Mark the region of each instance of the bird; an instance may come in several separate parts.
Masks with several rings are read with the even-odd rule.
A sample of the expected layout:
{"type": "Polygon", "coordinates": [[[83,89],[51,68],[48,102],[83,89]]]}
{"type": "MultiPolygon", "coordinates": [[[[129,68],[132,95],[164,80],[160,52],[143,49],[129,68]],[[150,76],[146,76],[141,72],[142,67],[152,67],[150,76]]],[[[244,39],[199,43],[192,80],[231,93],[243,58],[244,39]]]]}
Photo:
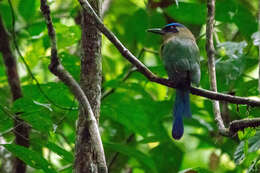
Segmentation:
{"type": "Polygon", "coordinates": [[[146,31],[161,35],[163,39],[163,42],[160,49],[160,55],[162,59],[165,68],[168,75],[169,80],[173,81],[176,85],[176,93],[174,105],[173,110],[173,116],[172,137],[177,140],[181,139],[184,132],[183,117],[192,117],[190,106],[190,98],[189,96],[191,83],[199,87],[201,73],[200,70],[200,54],[199,49],[196,43],[196,39],[190,30],[182,24],[178,23],[170,23],[161,28],[155,28],[149,29],[146,31]]]}

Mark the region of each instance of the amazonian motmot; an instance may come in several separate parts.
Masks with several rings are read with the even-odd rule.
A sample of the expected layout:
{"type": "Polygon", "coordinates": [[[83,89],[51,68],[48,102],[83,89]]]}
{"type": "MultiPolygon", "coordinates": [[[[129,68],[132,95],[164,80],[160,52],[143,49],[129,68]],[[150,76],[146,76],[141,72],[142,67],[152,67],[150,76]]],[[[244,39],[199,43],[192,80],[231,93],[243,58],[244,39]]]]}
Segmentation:
{"type": "Polygon", "coordinates": [[[194,84],[198,86],[200,81],[200,61],[199,63],[200,55],[199,50],[194,37],[190,30],[183,25],[178,23],[171,23],[162,28],[157,28],[149,29],[146,31],[162,35],[163,39],[163,43],[160,50],[163,63],[168,74],[169,80],[172,80],[176,85],[176,95],[173,113],[174,117],[172,131],[172,135],[174,139],[179,139],[183,136],[184,130],[183,121],[183,117],[191,117],[190,102],[189,94],[190,92],[190,83],[194,84]]]}

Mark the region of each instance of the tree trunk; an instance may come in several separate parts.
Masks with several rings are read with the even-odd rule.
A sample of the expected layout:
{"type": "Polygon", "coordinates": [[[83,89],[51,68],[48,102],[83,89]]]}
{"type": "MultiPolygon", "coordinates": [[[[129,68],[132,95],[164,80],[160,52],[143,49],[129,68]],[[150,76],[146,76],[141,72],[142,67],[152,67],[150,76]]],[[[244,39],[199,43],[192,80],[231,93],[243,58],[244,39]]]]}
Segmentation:
{"type": "MultiPolygon", "coordinates": [[[[10,44],[9,42],[8,35],[4,27],[1,16],[0,17],[0,36],[1,40],[0,48],[0,52],[2,52],[3,58],[5,65],[6,69],[6,73],[11,91],[12,96],[12,100],[14,101],[22,97],[22,93],[21,89],[20,82],[17,70],[17,64],[14,56],[11,50],[10,44]]],[[[15,135],[15,144],[20,145],[28,148],[29,146],[29,127],[23,120],[19,118],[19,115],[16,115],[14,122],[14,127],[13,131],[15,135]]],[[[13,163],[12,173],[25,173],[26,171],[26,165],[23,161],[16,157],[15,156],[13,163]]]]}
{"type": "MultiPolygon", "coordinates": [[[[82,50],[80,82],[82,88],[87,96],[94,114],[98,122],[100,112],[101,90],[101,82],[102,78],[101,74],[102,70],[101,63],[101,35],[100,33],[93,23],[93,18],[85,12],[82,12],[82,21],[81,25],[82,29],[82,50]]],[[[83,110],[80,110],[79,117],[77,124],[76,154],[75,167],[75,173],[93,173],[104,172],[102,168],[100,168],[97,159],[96,155],[98,154],[94,153],[92,141],[90,139],[90,133],[88,129],[88,122],[84,114],[83,110]]],[[[88,0],[98,15],[100,15],[101,7],[101,0],[88,0]]]]}

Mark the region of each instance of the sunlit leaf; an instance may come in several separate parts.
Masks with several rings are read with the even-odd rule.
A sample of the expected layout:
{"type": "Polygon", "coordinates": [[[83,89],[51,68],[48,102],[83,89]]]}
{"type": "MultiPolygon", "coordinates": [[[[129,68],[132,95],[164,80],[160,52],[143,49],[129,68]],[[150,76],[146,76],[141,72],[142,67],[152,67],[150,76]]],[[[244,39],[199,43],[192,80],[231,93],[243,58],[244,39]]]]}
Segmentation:
{"type": "Polygon", "coordinates": [[[43,170],[47,173],[54,173],[56,172],[52,167],[40,154],[35,151],[29,149],[19,145],[11,144],[7,144],[3,145],[7,150],[11,152],[16,156],[22,160],[27,164],[34,168],[38,169],[42,169],[43,170]]]}

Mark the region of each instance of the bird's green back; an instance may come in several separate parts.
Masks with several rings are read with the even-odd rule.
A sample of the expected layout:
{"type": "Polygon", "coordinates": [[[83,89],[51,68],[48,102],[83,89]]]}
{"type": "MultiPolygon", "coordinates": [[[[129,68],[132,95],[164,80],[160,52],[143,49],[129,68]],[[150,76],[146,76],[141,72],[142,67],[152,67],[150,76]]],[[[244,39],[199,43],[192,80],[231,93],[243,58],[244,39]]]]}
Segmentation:
{"type": "Polygon", "coordinates": [[[200,67],[199,60],[200,56],[199,54],[199,50],[194,39],[193,38],[183,37],[171,37],[166,40],[162,46],[161,50],[161,54],[163,61],[164,64],[168,74],[169,78],[174,81],[178,83],[177,84],[181,83],[189,78],[192,84],[199,85],[200,77],[200,67]]]}

